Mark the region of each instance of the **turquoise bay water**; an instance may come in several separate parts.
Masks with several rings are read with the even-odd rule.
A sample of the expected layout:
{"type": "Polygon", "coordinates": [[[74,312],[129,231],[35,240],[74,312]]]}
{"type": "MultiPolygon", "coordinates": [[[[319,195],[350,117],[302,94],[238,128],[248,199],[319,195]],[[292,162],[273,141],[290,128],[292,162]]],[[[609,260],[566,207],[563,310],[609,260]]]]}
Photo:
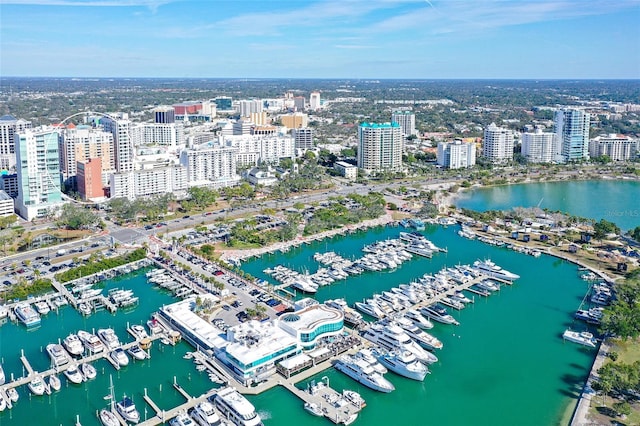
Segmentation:
{"type": "MultiPolygon", "coordinates": [[[[459,238],[453,228],[430,227],[425,233],[438,245],[448,248],[448,253],[441,253],[430,259],[419,258],[403,265],[394,272],[367,273],[344,282],[321,288],[315,297],[320,301],[336,297],[345,297],[350,304],[372,294],[409,281],[427,272],[435,272],[444,267],[489,257],[500,265],[523,276],[511,287],[504,287],[499,294],[486,299],[476,296],[474,305],[460,312],[451,312],[461,323],[459,327],[437,324],[431,332],[444,342],[444,348],[436,354],[441,360],[430,368],[433,372],[421,383],[387,374],[397,389],[389,395],[371,391],[332,369],[318,375],[316,379],[327,376],[335,389],[355,389],[364,396],[368,404],[361,414],[357,424],[374,425],[398,424],[407,425],[439,424],[456,425],[551,425],[559,423],[564,413],[572,410],[596,353],[562,341],[561,334],[569,326],[579,329],[581,325],[573,322],[572,314],[578,307],[587,289],[585,282],[578,278],[576,267],[566,262],[545,256],[537,258],[459,238]]],[[[265,268],[280,263],[299,270],[307,269],[312,272],[318,267],[311,257],[315,251],[333,250],[347,257],[360,256],[362,246],[373,241],[397,236],[399,229],[386,228],[310,245],[284,254],[270,255],[245,263],[244,268],[250,273],[268,279],[261,271],[265,268]]],[[[304,416],[301,402],[278,389],[251,399],[275,425],[287,425],[293,415],[304,416]]],[[[309,418],[308,414],[304,424],[320,424],[326,420],[309,418]]]]}
{"type": "MultiPolygon", "coordinates": [[[[444,267],[488,257],[522,276],[514,285],[487,299],[476,298],[476,304],[453,315],[462,323],[457,327],[437,324],[431,332],[444,342],[444,349],[438,352],[440,362],[430,367],[432,373],[422,382],[409,381],[389,373],[388,377],[397,388],[391,395],[371,391],[331,368],[315,378],[326,376],[335,389],[356,389],[368,402],[356,425],[414,425],[435,424],[460,425],[557,425],[563,414],[572,410],[596,352],[563,341],[560,334],[569,326],[580,327],[571,319],[587,289],[573,265],[550,257],[535,258],[458,237],[455,228],[429,227],[424,233],[438,245],[449,249],[429,259],[415,258],[392,272],[369,272],[320,289],[316,296],[319,301],[344,296],[350,303],[444,267]]],[[[98,424],[95,413],[107,403],[102,397],[108,393],[109,374],[113,375],[116,396],[131,395],[142,413],[153,414],[142,398],[145,388],[154,401],[165,409],[184,401],[171,386],[174,377],[191,395],[199,395],[211,387],[208,378],[195,370],[192,363],[181,358],[190,348],[185,342],[171,348],[154,343],[151,360],[131,364],[118,373],[105,361],[96,362],[99,378],[82,385],[67,385],[63,378],[63,390],[50,396],[32,398],[25,386],[19,390],[21,398],[13,410],[0,413],[0,426],[32,424],[45,425],[73,425],[78,413],[83,426],[98,424]]],[[[0,328],[0,355],[8,377],[23,375],[19,357],[21,348],[36,369],[48,368],[48,358],[41,348],[75,330],[112,326],[123,342],[131,339],[125,330],[127,323],[142,323],[160,306],[174,300],[170,295],[147,284],[145,275],[141,272],[107,283],[107,288],[117,287],[132,288],[142,301],[134,310],[113,315],[103,311],[85,319],[67,306],[58,314],[50,313],[37,331],[27,331],[19,325],[6,324],[0,328]]],[[[343,237],[337,237],[246,262],[242,267],[253,275],[269,279],[261,270],[277,264],[312,272],[319,266],[312,259],[314,252],[333,250],[347,257],[362,256],[361,247],[373,241],[396,237],[400,228],[377,228],[343,237]]],[[[303,410],[301,401],[284,390],[278,388],[250,398],[268,425],[311,424],[331,424],[325,419],[314,418],[303,410]]]]}
{"type": "Polygon", "coordinates": [[[476,189],[462,192],[455,201],[456,206],[480,211],[493,210],[507,210],[513,207],[535,207],[546,208],[552,211],[557,210],[570,213],[577,216],[591,218],[598,220],[603,219],[616,223],[621,229],[626,231],[640,225],[640,203],[637,199],[640,195],[640,181],[602,180],[594,181],[574,181],[518,184],[476,189]]]}

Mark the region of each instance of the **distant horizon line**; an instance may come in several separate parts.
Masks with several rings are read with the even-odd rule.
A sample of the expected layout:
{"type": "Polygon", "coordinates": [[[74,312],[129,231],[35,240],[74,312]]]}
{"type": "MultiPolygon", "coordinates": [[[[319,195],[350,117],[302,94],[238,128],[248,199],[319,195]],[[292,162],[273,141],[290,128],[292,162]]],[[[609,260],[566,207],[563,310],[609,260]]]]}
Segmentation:
{"type": "Polygon", "coordinates": [[[406,77],[382,78],[371,77],[367,78],[363,77],[263,77],[123,77],[101,76],[85,76],[81,77],[77,76],[0,76],[0,80],[7,79],[57,79],[80,80],[224,80],[247,81],[284,80],[343,80],[366,81],[397,81],[401,80],[426,81],[434,80],[443,81],[640,81],[640,78],[533,78],[529,77],[525,78],[502,78],[498,77],[486,78],[482,77],[476,78],[442,78],[438,77],[430,78],[410,78],[406,77]]]}

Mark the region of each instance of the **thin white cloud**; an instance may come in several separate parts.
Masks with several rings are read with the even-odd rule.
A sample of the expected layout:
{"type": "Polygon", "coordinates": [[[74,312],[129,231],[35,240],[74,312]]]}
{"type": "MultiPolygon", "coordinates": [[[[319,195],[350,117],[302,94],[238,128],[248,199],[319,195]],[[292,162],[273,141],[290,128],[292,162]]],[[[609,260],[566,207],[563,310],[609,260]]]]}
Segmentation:
{"type": "Polygon", "coordinates": [[[371,49],[376,48],[376,46],[370,45],[350,45],[340,44],[338,45],[334,45],[335,48],[342,49],[371,49]]]}
{"type": "Polygon", "coordinates": [[[44,6],[61,6],[84,7],[148,7],[154,9],[165,4],[173,2],[175,0],[2,0],[2,4],[21,5],[44,6]]]}

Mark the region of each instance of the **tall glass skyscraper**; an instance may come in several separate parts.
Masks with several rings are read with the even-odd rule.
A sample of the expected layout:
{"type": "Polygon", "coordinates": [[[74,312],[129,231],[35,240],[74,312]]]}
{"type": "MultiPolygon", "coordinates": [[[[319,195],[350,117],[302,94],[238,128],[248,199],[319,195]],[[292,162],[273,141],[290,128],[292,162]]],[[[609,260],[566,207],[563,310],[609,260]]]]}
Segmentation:
{"type": "Polygon", "coordinates": [[[555,151],[558,162],[573,162],[589,159],[589,138],[590,114],[583,110],[571,108],[564,108],[556,111],[555,116],[555,151]]]}

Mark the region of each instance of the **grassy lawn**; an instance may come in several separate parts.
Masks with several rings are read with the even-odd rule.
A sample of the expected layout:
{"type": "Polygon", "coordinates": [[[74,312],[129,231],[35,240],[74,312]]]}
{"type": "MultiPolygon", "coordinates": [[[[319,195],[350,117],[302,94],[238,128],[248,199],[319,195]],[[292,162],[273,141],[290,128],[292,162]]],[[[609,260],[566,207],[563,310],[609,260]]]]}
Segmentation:
{"type": "MultiPolygon", "coordinates": [[[[592,399],[589,413],[591,419],[597,424],[607,425],[612,424],[635,426],[640,425],[640,402],[636,401],[631,405],[632,413],[624,419],[608,415],[614,403],[619,401],[611,397],[606,397],[603,402],[602,396],[598,395],[592,399]]],[[[626,341],[618,340],[613,341],[611,347],[611,351],[618,353],[618,358],[615,363],[624,363],[629,364],[634,362],[640,360],[640,339],[626,341]]],[[[607,359],[604,363],[613,362],[611,359],[607,359]]]]}

